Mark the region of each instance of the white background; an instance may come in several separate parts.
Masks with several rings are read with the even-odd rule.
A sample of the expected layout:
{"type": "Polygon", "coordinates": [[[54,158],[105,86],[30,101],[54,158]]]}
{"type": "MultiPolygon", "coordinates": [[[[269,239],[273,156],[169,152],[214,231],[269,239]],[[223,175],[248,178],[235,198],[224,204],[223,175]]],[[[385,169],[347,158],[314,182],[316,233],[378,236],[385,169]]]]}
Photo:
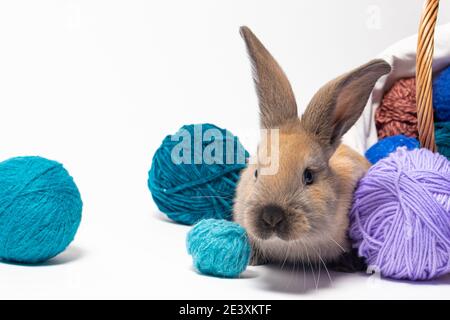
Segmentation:
{"type": "MultiPolygon", "coordinates": [[[[80,189],[84,203],[83,220],[75,240],[67,251],[45,265],[31,267],[0,263],[0,298],[294,298],[450,298],[450,278],[420,284],[383,280],[362,274],[350,275],[333,273],[331,282],[323,272],[317,286],[312,275],[269,267],[251,267],[241,279],[225,280],[198,275],[191,267],[192,263],[185,249],[185,236],[189,228],[169,222],[157,211],[147,188],[147,174],[153,153],[165,135],[174,132],[183,124],[209,122],[232,130],[251,151],[257,143],[257,106],[246,53],[237,28],[244,24],[250,26],[277,58],[290,78],[300,106],[304,106],[318,87],[331,78],[370,59],[392,43],[416,32],[423,0],[383,0],[247,1],[239,0],[209,1],[95,1],[30,1],[0,1],[0,159],[21,155],[40,155],[62,162],[74,177],[80,189]]],[[[442,0],[439,23],[450,22],[450,3],[442,0]]]]}

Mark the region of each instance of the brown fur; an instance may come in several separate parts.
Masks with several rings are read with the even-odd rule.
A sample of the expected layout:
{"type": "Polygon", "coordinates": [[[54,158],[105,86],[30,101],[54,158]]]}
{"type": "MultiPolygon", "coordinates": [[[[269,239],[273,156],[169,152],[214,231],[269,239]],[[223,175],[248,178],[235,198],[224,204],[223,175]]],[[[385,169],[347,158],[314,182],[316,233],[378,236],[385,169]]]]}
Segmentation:
{"type": "Polygon", "coordinates": [[[252,32],[246,27],[242,27],[241,32],[246,44],[253,67],[255,83],[260,105],[261,127],[267,129],[279,129],[279,149],[269,150],[266,135],[262,136],[256,161],[243,172],[238,186],[234,209],[234,220],[243,226],[248,232],[253,245],[254,263],[262,261],[309,261],[322,262],[333,261],[342,253],[351,250],[346,235],[348,224],[348,216],[353,192],[357,182],[364,174],[370,165],[363,157],[340,142],[342,135],[354,124],[361,114],[371,91],[379,77],[390,71],[389,65],[381,60],[374,60],[330,82],[319,90],[308,106],[301,120],[298,117],[294,95],[288,80],[278,64],[252,32]],[[266,238],[257,227],[261,218],[260,211],[268,205],[275,205],[283,209],[283,221],[286,225],[282,232],[277,232],[266,238]],[[278,169],[274,174],[255,177],[255,171],[263,166],[259,160],[261,154],[266,154],[279,159],[278,169]],[[303,181],[303,175],[305,168],[314,172],[314,183],[306,186],[303,181]]]}

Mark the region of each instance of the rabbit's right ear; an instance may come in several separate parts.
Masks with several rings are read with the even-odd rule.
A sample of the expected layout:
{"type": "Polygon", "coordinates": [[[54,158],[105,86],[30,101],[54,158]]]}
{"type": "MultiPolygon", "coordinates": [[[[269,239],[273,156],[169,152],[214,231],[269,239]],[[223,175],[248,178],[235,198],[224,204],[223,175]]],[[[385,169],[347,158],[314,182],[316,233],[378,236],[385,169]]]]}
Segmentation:
{"type": "Polygon", "coordinates": [[[261,127],[266,129],[273,128],[278,128],[284,123],[289,120],[298,118],[296,101],[289,81],[281,68],[273,57],[249,28],[244,26],[240,28],[240,32],[246,44],[248,53],[252,64],[253,72],[253,77],[259,101],[261,127]]]}
{"type": "Polygon", "coordinates": [[[313,97],[301,119],[302,126],[309,132],[319,139],[324,147],[334,149],[338,146],[342,137],[355,123],[361,115],[372,91],[379,78],[391,71],[390,65],[385,61],[380,59],[376,59],[349,72],[331,81],[321,88],[313,97]]]}

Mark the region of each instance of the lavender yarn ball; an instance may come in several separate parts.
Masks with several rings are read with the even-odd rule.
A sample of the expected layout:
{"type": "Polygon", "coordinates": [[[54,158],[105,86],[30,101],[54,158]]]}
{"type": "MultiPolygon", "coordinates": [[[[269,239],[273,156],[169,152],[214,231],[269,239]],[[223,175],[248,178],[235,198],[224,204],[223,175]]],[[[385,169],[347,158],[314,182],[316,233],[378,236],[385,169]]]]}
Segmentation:
{"type": "Polygon", "coordinates": [[[361,179],[354,195],[354,201],[350,216],[350,227],[349,234],[358,250],[359,255],[366,258],[367,265],[385,277],[396,279],[429,280],[450,272],[450,162],[446,157],[425,149],[408,150],[402,147],[370,168],[366,176],[361,179]]]}

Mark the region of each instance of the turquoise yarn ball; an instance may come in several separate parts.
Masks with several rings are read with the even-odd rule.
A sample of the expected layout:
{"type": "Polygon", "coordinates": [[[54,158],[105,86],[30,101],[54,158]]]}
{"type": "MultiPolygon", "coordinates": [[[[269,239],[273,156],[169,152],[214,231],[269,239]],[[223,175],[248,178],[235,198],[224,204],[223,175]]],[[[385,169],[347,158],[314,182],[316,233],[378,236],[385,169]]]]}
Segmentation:
{"type": "Polygon", "coordinates": [[[72,178],[60,163],[39,157],[30,156],[12,158],[0,163],[0,258],[7,261],[23,263],[37,263],[45,261],[55,256],[64,250],[74,238],[81,219],[82,203],[78,189],[72,178]]]}
{"type": "Polygon", "coordinates": [[[188,253],[192,256],[194,265],[197,270],[203,274],[220,277],[233,278],[238,276],[245,270],[249,263],[251,252],[251,248],[246,231],[238,224],[230,221],[213,219],[208,219],[201,221],[192,228],[188,234],[187,239],[187,247],[188,253]]]}
{"type": "Polygon", "coordinates": [[[231,132],[211,124],[185,125],[175,134],[167,136],[155,153],[152,161],[152,165],[148,175],[148,185],[154,201],[161,212],[165,213],[170,219],[183,224],[191,225],[201,220],[210,218],[231,219],[232,209],[236,186],[239,179],[241,170],[246,167],[246,160],[249,155],[237,138],[231,132]]]}
{"type": "Polygon", "coordinates": [[[379,141],[367,150],[365,154],[366,158],[373,164],[377,163],[380,160],[389,156],[392,152],[396,151],[398,147],[405,147],[409,150],[415,149],[419,148],[420,145],[418,140],[414,138],[405,136],[406,135],[401,135],[396,135],[385,138],[379,141]]]}

